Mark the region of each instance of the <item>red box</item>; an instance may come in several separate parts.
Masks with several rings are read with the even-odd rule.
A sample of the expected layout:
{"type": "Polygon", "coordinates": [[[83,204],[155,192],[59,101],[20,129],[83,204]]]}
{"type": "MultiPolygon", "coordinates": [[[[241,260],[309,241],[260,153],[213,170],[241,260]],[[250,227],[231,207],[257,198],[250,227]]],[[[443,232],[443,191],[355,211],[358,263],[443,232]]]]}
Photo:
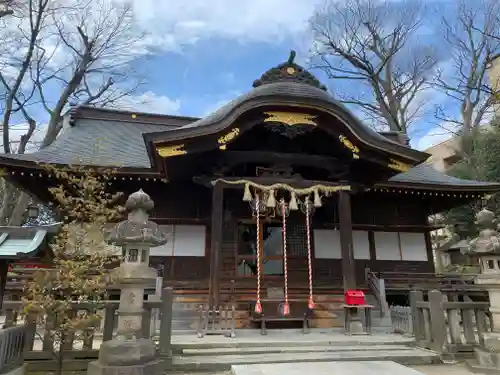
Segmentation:
{"type": "Polygon", "coordinates": [[[365,303],[365,295],[363,291],[359,290],[347,290],[345,293],[345,301],[346,305],[364,305],[365,303]]]}

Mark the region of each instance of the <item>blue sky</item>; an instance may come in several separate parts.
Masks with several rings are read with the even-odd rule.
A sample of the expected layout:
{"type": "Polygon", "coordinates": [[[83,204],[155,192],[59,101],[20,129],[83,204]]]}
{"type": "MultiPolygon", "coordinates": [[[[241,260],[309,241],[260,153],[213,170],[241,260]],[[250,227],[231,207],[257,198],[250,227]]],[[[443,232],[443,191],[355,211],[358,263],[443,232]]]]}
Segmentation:
{"type": "MultiPolygon", "coordinates": [[[[157,10],[158,17],[149,14],[147,9],[155,9],[152,0],[142,0],[140,10],[143,20],[147,20],[150,31],[174,41],[171,48],[140,60],[141,67],[147,67],[147,83],[140,89],[151,97],[151,102],[144,107],[149,111],[195,116],[203,116],[237,96],[251,89],[252,82],[268,69],[286,60],[291,49],[297,49],[299,60],[306,62],[312,39],[307,23],[315,8],[322,5],[324,1],[306,0],[282,0],[254,1],[254,6],[224,0],[212,1],[210,8],[205,1],[184,2],[184,9],[175,1],[166,1],[164,7],[160,5],[159,9],[171,14],[161,23],[163,12],[157,10]],[[187,24],[192,24],[192,31],[183,31],[187,24]],[[178,11],[179,18],[173,17],[178,11]]],[[[432,108],[434,104],[441,104],[453,109],[456,103],[447,102],[445,97],[435,92],[426,93],[432,102],[429,106],[429,112],[411,131],[413,145],[420,148],[442,140],[444,131],[437,130],[432,108]],[[435,134],[422,140],[430,132],[435,134]]],[[[431,6],[419,34],[420,41],[427,43],[438,43],[440,37],[438,29],[441,15],[453,13],[455,0],[440,0],[427,3],[431,6]]],[[[327,80],[321,72],[315,71],[316,76],[333,90],[360,90],[353,82],[336,82],[327,80]]],[[[447,56],[446,50],[440,46],[440,57],[445,64],[447,56]]]]}
{"type": "MultiPolygon", "coordinates": [[[[138,111],[193,116],[204,116],[250,89],[254,80],[268,69],[287,60],[291,48],[298,51],[298,61],[306,66],[313,40],[308,23],[315,10],[324,5],[325,0],[254,0],[243,2],[231,0],[129,0],[134,4],[135,21],[140,29],[147,33],[147,53],[141,52],[134,64],[144,77],[146,81],[126,104],[127,109],[133,108],[138,111]]],[[[429,102],[426,113],[410,132],[413,146],[421,149],[445,139],[444,133],[433,116],[434,105],[442,105],[457,113],[458,106],[434,90],[429,90],[425,95],[429,102]]],[[[442,34],[439,30],[440,19],[443,14],[453,14],[457,0],[422,0],[429,7],[418,36],[420,42],[437,46],[440,59],[440,66],[446,69],[449,55],[441,40],[442,34]]],[[[321,81],[329,87],[333,93],[350,90],[354,92],[364,89],[354,82],[327,80],[321,72],[313,71],[321,81]]],[[[404,0],[393,0],[395,7],[403,5],[404,0]]],[[[51,93],[55,98],[61,88],[54,87],[51,93]]],[[[43,110],[33,109],[40,114],[39,119],[43,122],[43,110]]]]}

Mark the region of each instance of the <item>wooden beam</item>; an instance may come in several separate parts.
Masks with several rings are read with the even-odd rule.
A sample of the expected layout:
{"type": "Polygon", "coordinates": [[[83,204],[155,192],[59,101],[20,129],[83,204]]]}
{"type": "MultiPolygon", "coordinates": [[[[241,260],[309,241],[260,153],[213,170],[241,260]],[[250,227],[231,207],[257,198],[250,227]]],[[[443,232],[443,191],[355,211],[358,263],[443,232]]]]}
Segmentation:
{"type": "Polygon", "coordinates": [[[233,166],[239,164],[251,162],[260,163],[282,164],[291,165],[298,165],[307,166],[329,170],[331,169],[338,170],[341,166],[349,164],[350,160],[343,161],[335,157],[319,155],[313,155],[293,153],[287,153],[263,151],[232,151],[228,150],[220,154],[220,158],[225,164],[233,166]]]}
{"type": "Polygon", "coordinates": [[[355,263],[353,250],[352,227],[350,193],[346,191],[339,191],[338,207],[339,217],[339,222],[340,240],[342,260],[342,270],[344,289],[355,289],[356,287],[355,263]]]}

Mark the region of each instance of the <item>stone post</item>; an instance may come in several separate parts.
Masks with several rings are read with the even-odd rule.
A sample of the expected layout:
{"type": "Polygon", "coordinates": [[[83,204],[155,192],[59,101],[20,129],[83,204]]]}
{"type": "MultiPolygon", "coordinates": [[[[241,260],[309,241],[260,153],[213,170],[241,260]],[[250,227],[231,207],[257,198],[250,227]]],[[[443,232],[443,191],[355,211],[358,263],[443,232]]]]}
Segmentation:
{"type": "Polygon", "coordinates": [[[128,218],[114,226],[111,230],[105,233],[105,239],[108,243],[122,247],[123,262],[113,272],[121,290],[118,314],[118,329],[116,338],[102,343],[97,361],[89,363],[87,375],[100,375],[117,374],[124,375],[131,374],[135,375],[161,373],[163,369],[161,360],[157,358],[155,344],[151,339],[142,337],[142,322],[144,293],[147,286],[155,282],[156,278],[156,271],[149,267],[149,251],[151,247],[163,245],[167,242],[165,234],[161,232],[157,224],[148,220],[148,212],[153,208],[154,203],[144,191],[140,190],[129,196],[126,203],[128,218]]]}
{"type": "Polygon", "coordinates": [[[475,280],[475,284],[480,285],[488,291],[490,303],[489,309],[493,319],[493,331],[484,335],[484,346],[475,349],[475,360],[469,361],[468,364],[474,371],[500,374],[500,234],[496,229],[496,221],[493,212],[483,208],[476,216],[476,223],[481,229],[479,236],[471,241],[469,245],[470,249],[470,256],[477,259],[480,265],[480,273],[475,280]]]}

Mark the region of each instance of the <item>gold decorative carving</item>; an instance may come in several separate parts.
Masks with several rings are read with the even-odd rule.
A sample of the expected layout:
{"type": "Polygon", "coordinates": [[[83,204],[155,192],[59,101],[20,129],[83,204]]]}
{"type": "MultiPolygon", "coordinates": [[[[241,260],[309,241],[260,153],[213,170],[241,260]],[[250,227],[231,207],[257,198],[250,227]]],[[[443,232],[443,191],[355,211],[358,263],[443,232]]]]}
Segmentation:
{"type": "Polygon", "coordinates": [[[315,126],[317,125],[314,119],[318,116],[312,116],[314,115],[300,113],[290,112],[265,112],[265,114],[269,116],[263,122],[278,122],[289,126],[298,125],[310,125],[315,126]]]}
{"type": "Polygon", "coordinates": [[[354,160],[355,159],[359,159],[359,152],[360,152],[359,148],[352,143],[346,136],[342,135],[340,135],[339,138],[340,142],[348,149],[352,152],[354,160]]]}
{"type": "Polygon", "coordinates": [[[400,161],[394,159],[390,159],[390,164],[389,162],[388,167],[394,170],[401,172],[406,172],[409,170],[410,166],[407,164],[400,161]]]}
{"type": "Polygon", "coordinates": [[[157,150],[158,154],[163,157],[170,157],[174,156],[183,155],[187,153],[184,147],[184,143],[180,145],[162,147],[158,147],[157,150]]]}
{"type": "Polygon", "coordinates": [[[235,139],[240,133],[240,129],[239,128],[235,128],[231,130],[231,131],[224,135],[219,138],[218,139],[218,143],[221,147],[225,145],[235,139]]]}
{"type": "Polygon", "coordinates": [[[287,67],[289,68],[286,68],[286,73],[290,75],[294,75],[296,72],[295,68],[291,67],[287,67]]]}

